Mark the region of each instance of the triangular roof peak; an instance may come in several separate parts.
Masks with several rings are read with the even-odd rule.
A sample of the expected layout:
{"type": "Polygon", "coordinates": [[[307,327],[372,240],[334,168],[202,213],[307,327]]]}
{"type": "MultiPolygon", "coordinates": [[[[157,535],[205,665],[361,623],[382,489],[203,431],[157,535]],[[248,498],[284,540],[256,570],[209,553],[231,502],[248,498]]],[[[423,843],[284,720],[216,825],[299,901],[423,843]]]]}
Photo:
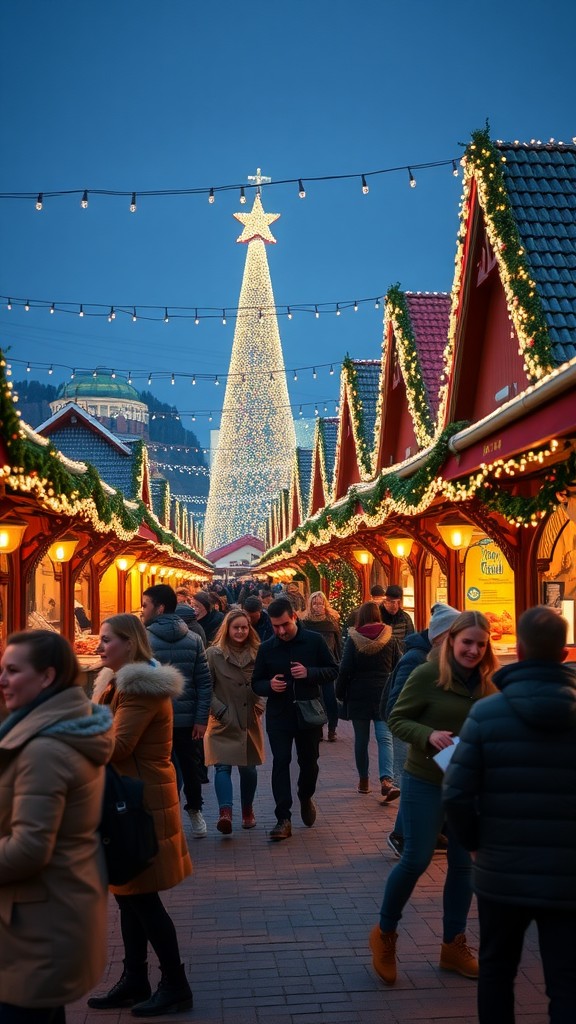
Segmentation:
{"type": "Polygon", "coordinates": [[[125,443],[116,435],[109,430],[97,419],[76,403],[72,401],[62,407],[36,428],[36,433],[47,437],[57,429],[69,423],[80,423],[106,440],[120,452],[126,455],[133,455],[133,448],[125,443]]]}

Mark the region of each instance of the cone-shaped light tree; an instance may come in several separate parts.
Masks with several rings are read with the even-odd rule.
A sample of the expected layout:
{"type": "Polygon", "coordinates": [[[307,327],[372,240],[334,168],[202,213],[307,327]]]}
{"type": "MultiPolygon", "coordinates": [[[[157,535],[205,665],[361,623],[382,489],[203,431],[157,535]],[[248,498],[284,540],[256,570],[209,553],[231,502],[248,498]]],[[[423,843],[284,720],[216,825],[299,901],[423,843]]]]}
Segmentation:
{"type": "Polygon", "coordinates": [[[237,241],[248,246],[220,427],[218,444],[213,463],[205,523],[205,551],[209,553],[248,534],[264,539],[266,523],[272,501],[289,482],[295,447],[295,434],[266,249],[267,244],[276,243],[269,226],[281,215],[264,213],[258,188],[251,213],[234,213],[244,228],[237,241]]]}

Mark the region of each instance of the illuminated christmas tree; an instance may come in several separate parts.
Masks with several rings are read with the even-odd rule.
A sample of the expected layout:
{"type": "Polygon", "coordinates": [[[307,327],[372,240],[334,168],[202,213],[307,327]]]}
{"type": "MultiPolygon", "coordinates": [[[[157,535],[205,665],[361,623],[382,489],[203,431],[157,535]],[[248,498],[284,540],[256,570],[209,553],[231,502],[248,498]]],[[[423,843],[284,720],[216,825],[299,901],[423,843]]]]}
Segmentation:
{"type": "Polygon", "coordinates": [[[248,246],[220,427],[219,440],[213,463],[205,523],[205,551],[209,553],[247,534],[264,539],[266,522],[272,501],[289,482],[295,447],[295,435],[266,250],[266,244],[276,243],[269,226],[281,215],[264,213],[259,188],[262,179],[259,170],[256,179],[258,187],[251,212],[234,214],[244,227],[237,241],[248,246]]]}

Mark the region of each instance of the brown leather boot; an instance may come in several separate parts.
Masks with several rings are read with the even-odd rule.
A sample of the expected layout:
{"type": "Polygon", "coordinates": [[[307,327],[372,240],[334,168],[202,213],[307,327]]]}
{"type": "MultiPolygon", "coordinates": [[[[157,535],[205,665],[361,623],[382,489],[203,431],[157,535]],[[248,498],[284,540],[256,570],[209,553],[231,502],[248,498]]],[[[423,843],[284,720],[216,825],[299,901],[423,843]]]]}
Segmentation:
{"type": "Polygon", "coordinates": [[[440,965],[442,969],[453,971],[467,978],[477,979],[479,972],[479,966],[476,958],[467,943],[465,933],[457,934],[451,942],[442,944],[441,948],[440,965]]]}
{"type": "Polygon", "coordinates": [[[219,819],[216,826],[217,830],[224,835],[229,835],[232,831],[232,807],[221,807],[219,813],[219,819]]]}
{"type": "Polygon", "coordinates": [[[357,789],[358,793],[367,794],[371,791],[369,779],[368,777],[360,777],[357,789]]]}
{"type": "Polygon", "coordinates": [[[242,808],[242,829],[253,829],[256,825],[256,820],[253,809],[252,805],[242,808]]]}
{"type": "Polygon", "coordinates": [[[378,976],[388,984],[393,984],[397,979],[396,950],[397,933],[393,931],[382,932],[379,925],[375,925],[369,935],[369,944],[372,951],[372,965],[378,976]]]}

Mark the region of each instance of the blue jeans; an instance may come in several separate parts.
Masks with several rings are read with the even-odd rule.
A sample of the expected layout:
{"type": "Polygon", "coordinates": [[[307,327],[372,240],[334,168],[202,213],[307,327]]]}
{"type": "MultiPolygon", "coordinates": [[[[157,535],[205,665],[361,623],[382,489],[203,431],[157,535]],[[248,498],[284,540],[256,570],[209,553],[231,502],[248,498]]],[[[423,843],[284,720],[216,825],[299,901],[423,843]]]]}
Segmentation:
{"type": "MultiPolygon", "coordinates": [[[[215,764],[215,789],[219,807],[233,807],[233,790],[231,774],[233,766],[222,764],[215,764]]],[[[238,766],[240,777],[241,808],[252,807],[257,785],[257,766],[238,766]]]]}
{"type": "MultiPolygon", "coordinates": [[[[404,835],[403,855],[388,877],[380,913],[380,926],[382,931],[395,931],[403,911],[419,879],[429,866],[435,849],[437,837],[444,823],[441,786],[420,779],[404,771],[402,782],[402,823],[404,835]]],[[[443,942],[451,942],[457,935],[465,932],[468,913],[472,897],[472,864],[470,854],[453,838],[448,827],[447,869],[443,893],[443,942]]]]}
{"type": "MultiPolygon", "coordinates": [[[[393,778],[393,754],[392,735],[386,723],[380,720],[374,720],[374,731],[378,749],[378,762],[379,778],[393,778]]],[[[370,736],[370,720],[352,719],[355,740],[354,749],[356,767],[360,778],[367,778],[369,774],[369,756],[368,751],[370,736]]]]}

